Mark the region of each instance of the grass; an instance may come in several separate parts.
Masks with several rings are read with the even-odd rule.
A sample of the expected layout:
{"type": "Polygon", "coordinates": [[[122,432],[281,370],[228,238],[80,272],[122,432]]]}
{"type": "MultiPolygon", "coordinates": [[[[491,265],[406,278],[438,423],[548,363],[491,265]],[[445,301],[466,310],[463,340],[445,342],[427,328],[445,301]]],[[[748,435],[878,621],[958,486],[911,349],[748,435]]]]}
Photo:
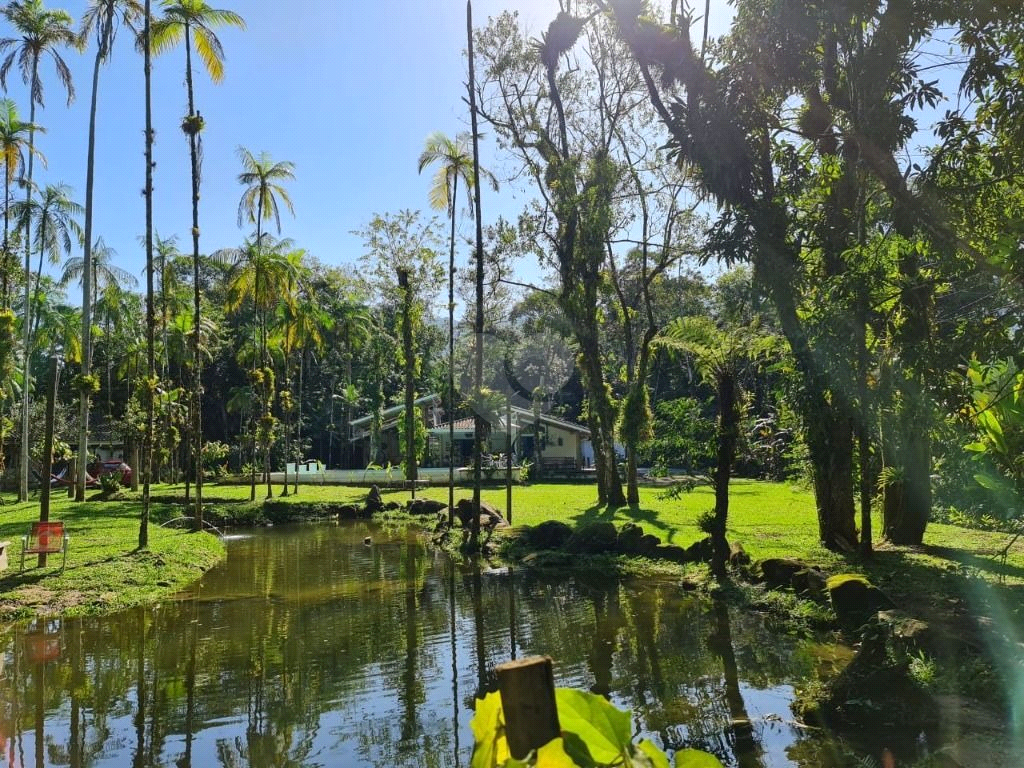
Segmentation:
{"type": "Polygon", "coordinates": [[[141,502],[76,503],[58,493],[51,502],[50,520],[63,520],[71,537],[65,571],[60,571],[61,555],[49,555],[46,567],[36,568],[37,556],[27,556],[25,573],[19,573],[21,538],[38,517],[38,500],[17,504],[9,494],[4,494],[0,515],[0,541],[10,541],[8,570],[0,573],[0,623],[47,614],[75,615],[106,612],[154,602],[187,586],[224,557],[224,546],[217,537],[161,528],[154,522],[149,527],[149,547],[140,551],[137,547],[141,502]]]}

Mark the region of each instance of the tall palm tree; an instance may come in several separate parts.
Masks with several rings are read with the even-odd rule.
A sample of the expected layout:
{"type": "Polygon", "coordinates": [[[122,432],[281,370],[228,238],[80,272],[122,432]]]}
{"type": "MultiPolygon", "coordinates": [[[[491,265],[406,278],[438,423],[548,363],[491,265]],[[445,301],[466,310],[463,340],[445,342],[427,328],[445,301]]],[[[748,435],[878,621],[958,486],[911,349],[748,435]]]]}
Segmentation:
{"type": "MultiPolygon", "coordinates": [[[[211,8],[204,0],[162,0],[163,16],[152,23],[150,43],[152,51],[158,55],[183,42],[186,56],[186,81],[188,113],[182,123],[182,130],[188,136],[191,164],[194,328],[201,328],[199,249],[200,134],[204,126],[204,120],[195,108],[193,81],[192,52],[193,46],[212,81],[216,83],[223,79],[224,50],[214,30],[218,27],[231,26],[244,29],[245,23],[241,16],[231,11],[211,8]]],[[[194,372],[193,409],[194,452],[196,489],[195,500],[195,515],[197,528],[202,528],[202,476],[201,364],[196,333],[193,360],[194,372]]]]}
{"type": "MultiPolygon", "coordinates": [[[[93,205],[96,121],[99,78],[102,64],[109,59],[118,26],[122,23],[134,31],[134,24],[143,11],[137,0],[91,0],[81,22],[80,37],[83,45],[90,34],[96,34],[97,48],[93,70],[87,154],[83,263],[82,276],[82,345],[83,351],[82,376],[91,375],[91,306],[94,302],[92,286],[93,205]]],[[[79,445],[86,445],[88,434],[89,404],[89,390],[83,387],[80,397],[79,445]]],[[[87,456],[84,451],[80,451],[75,493],[77,500],[84,500],[87,456]]]]}
{"type": "MultiPolygon", "coordinates": [[[[39,255],[34,284],[34,293],[38,300],[44,257],[52,264],[60,263],[62,256],[70,253],[73,246],[82,243],[82,230],[76,219],[84,212],[82,206],[71,199],[72,188],[64,184],[46,185],[38,199],[19,201],[12,207],[12,212],[20,228],[24,231],[31,250],[37,250],[39,255]],[[28,233],[35,229],[34,239],[30,238],[28,233]]],[[[31,333],[33,337],[38,327],[38,320],[34,319],[31,333]]]]}
{"type": "MultiPolygon", "coordinates": [[[[3,249],[0,255],[0,274],[2,274],[2,308],[10,309],[12,286],[10,280],[13,273],[14,265],[10,247],[9,233],[11,185],[25,165],[25,153],[29,148],[29,135],[32,129],[44,133],[43,128],[21,120],[15,102],[10,99],[2,99],[0,103],[0,151],[4,165],[4,228],[3,249]]],[[[30,150],[43,162],[42,154],[33,147],[30,150]]]]}
{"type": "MultiPolygon", "coordinates": [[[[45,9],[42,0],[13,0],[1,12],[19,36],[0,39],[0,53],[7,53],[0,67],[0,84],[6,91],[8,74],[16,62],[23,80],[30,90],[29,136],[26,183],[26,202],[31,204],[35,150],[36,105],[44,106],[44,89],[39,73],[40,62],[44,55],[49,55],[66,92],[68,106],[74,100],[74,90],[70,68],[60,54],[60,48],[65,46],[78,47],[79,41],[71,26],[73,19],[66,11],[45,9]]],[[[19,483],[19,500],[28,500],[29,407],[31,388],[31,372],[29,367],[31,338],[31,245],[30,231],[25,231],[25,276],[24,361],[22,411],[21,460],[19,483]]]]}
{"type": "Polygon", "coordinates": [[[453,139],[440,132],[433,132],[427,139],[418,163],[418,172],[422,173],[427,166],[438,165],[428,194],[429,202],[434,209],[446,210],[450,218],[450,250],[448,287],[449,374],[448,380],[449,396],[449,488],[448,521],[450,527],[453,523],[454,495],[454,420],[455,398],[454,373],[454,292],[456,225],[456,205],[459,181],[462,180],[468,189],[472,189],[473,175],[473,159],[468,135],[460,134],[453,139]]]}
{"type": "Polygon", "coordinates": [[[151,483],[153,462],[155,393],[155,331],[153,233],[153,149],[154,138],[151,93],[152,77],[152,23],[151,0],[144,0],[143,31],[139,44],[143,53],[145,130],[144,134],[145,180],[144,192],[145,202],[146,297],[146,386],[148,390],[144,397],[146,409],[143,455],[143,500],[138,539],[139,549],[148,547],[148,526],[151,504],[151,483]]]}

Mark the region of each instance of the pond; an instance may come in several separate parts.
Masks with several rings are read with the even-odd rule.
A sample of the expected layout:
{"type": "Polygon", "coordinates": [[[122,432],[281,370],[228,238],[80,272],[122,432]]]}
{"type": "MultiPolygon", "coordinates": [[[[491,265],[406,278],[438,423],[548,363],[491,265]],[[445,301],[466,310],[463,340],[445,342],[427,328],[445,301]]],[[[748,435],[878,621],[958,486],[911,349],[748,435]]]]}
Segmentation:
{"type": "Polygon", "coordinates": [[[851,763],[848,745],[794,723],[789,707],[794,686],[830,672],[849,657],[847,649],[793,638],[758,616],[692,597],[671,584],[620,580],[606,573],[545,574],[460,567],[410,532],[358,522],[258,530],[228,539],[228,559],[187,592],[161,605],[101,618],[38,622],[0,637],[0,765],[17,766],[412,766],[468,766],[472,742],[469,724],[475,697],[494,687],[493,666],[531,653],[553,656],[557,683],[600,693],[633,712],[635,728],[670,749],[691,746],[712,751],[730,766],[843,766],[851,763]]]}

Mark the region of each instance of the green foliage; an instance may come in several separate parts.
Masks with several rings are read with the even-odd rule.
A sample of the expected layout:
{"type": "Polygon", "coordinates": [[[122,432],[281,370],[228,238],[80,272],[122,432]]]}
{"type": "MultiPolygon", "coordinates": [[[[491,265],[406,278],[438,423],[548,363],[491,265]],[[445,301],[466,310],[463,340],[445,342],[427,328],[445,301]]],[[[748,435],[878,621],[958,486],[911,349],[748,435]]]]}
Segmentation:
{"type": "Polygon", "coordinates": [[[1018,518],[1024,511],[1024,371],[1019,370],[1010,358],[984,366],[976,359],[971,361],[967,373],[972,388],[973,406],[968,414],[977,432],[977,440],[964,447],[975,454],[981,469],[974,477],[978,484],[991,493],[996,502],[999,515],[1005,519],[1018,518]]]}
{"type": "Polygon", "coordinates": [[[654,409],[653,439],[640,447],[643,461],[681,468],[687,472],[705,472],[713,466],[716,428],[708,406],[691,397],[660,401],[654,409]]]}
{"type": "Polygon", "coordinates": [[[78,392],[91,396],[99,392],[101,387],[100,377],[96,374],[86,375],[82,374],[78,374],[73,377],[71,384],[73,388],[78,392]]]}
{"type": "Polygon", "coordinates": [[[651,440],[655,436],[652,426],[653,416],[650,403],[650,394],[647,386],[633,386],[622,403],[619,431],[624,442],[635,445],[651,440]]]}
{"type": "Polygon", "coordinates": [[[227,459],[231,450],[230,446],[222,442],[216,441],[205,442],[202,449],[202,463],[204,473],[217,478],[223,477],[227,475],[227,459]]]}
{"type": "Polygon", "coordinates": [[[118,492],[121,488],[120,477],[114,473],[107,473],[100,476],[99,480],[102,496],[112,496],[118,492]]]}
{"type": "MultiPolygon", "coordinates": [[[[476,702],[476,710],[471,725],[475,737],[471,768],[597,768],[605,766],[623,766],[627,768],[669,768],[668,758],[656,745],[645,739],[633,744],[630,713],[619,710],[599,695],[560,687],[556,692],[556,702],[562,735],[532,753],[523,761],[513,759],[509,752],[504,715],[500,694],[494,691],[476,702]]],[[[675,755],[675,768],[721,768],[721,763],[708,753],[688,749],[679,751],[675,755]]]]}
{"type": "MultiPolygon", "coordinates": [[[[428,435],[421,407],[414,407],[413,411],[414,415],[413,433],[415,453],[417,463],[421,463],[425,458],[428,441],[428,435]]],[[[403,457],[401,464],[404,473],[406,469],[405,465],[407,424],[406,415],[403,411],[398,423],[399,456],[403,457]]]]}

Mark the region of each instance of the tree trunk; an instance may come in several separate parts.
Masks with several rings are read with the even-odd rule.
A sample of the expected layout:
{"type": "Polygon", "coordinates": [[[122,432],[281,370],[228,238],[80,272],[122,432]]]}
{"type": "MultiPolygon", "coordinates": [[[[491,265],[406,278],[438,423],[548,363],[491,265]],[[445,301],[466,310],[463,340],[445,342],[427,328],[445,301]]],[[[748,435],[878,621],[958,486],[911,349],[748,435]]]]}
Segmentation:
{"type": "Polygon", "coordinates": [[[454,296],[456,225],[456,204],[459,173],[453,175],[452,195],[450,205],[451,223],[448,286],[448,350],[449,354],[448,395],[449,448],[448,452],[449,474],[448,503],[448,526],[450,530],[454,521],[454,474],[455,470],[454,425],[455,402],[454,363],[454,313],[455,309],[454,296]]]}
{"type": "MultiPolygon", "coordinates": [[[[19,501],[24,502],[28,501],[29,455],[29,419],[31,388],[31,344],[32,312],[30,291],[31,285],[31,218],[26,216],[25,235],[25,257],[24,261],[25,273],[24,301],[23,360],[22,412],[19,478],[19,501]]],[[[30,210],[33,187],[34,149],[36,100],[33,96],[30,100],[30,125],[29,134],[28,167],[26,182],[26,211],[30,210]]],[[[35,83],[38,76],[38,56],[34,56],[32,63],[32,78],[30,82],[35,83]]]]}
{"type": "Polygon", "coordinates": [[[617,458],[614,447],[614,438],[617,412],[604,378],[596,329],[582,328],[577,325],[574,329],[580,348],[580,365],[582,377],[589,397],[589,411],[593,417],[591,424],[597,474],[599,501],[613,507],[625,506],[626,501],[617,467],[617,458]]]}
{"type": "MultiPolygon", "coordinates": [[[[82,348],[82,377],[88,377],[91,372],[91,339],[93,275],[92,263],[93,207],[96,125],[99,77],[102,61],[109,51],[112,17],[112,10],[108,2],[101,42],[97,50],[94,63],[88,136],[85,205],[82,287],[83,291],[81,344],[82,348]]],[[[79,422],[79,445],[84,447],[88,443],[90,399],[89,391],[83,388],[80,394],[79,422]]],[[[79,451],[78,457],[79,475],[75,485],[77,501],[85,500],[85,471],[87,459],[84,451],[79,451]]]]}
{"type": "MultiPolygon", "coordinates": [[[[468,85],[471,119],[473,154],[473,189],[475,220],[475,312],[474,393],[476,398],[480,398],[483,382],[484,281],[483,250],[478,118],[476,100],[474,49],[472,18],[472,0],[467,0],[467,33],[469,72],[468,85]]],[[[482,457],[485,426],[483,417],[478,413],[474,416],[474,462],[473,513],[471,527],[471,545],[474,550],[479,547],[482,471],[482,457]]]]}
{"type": "Polygon", "coordinates": [[[739,415],[737,404],[735,375],[726,369],[718,374],[717,381],[719,414],[718,418],[717,463],[715,474],[715,496],[714,525],[711,534],[713,546],[712,571],[719,579],[724,578],[729,555],[729,547],[726,536],[729,501],[729,484],[739,430],[739,415]]]}
{"type": "Polygon", "coordinates": [[[153,464],[155,388],[155,318],[153,266],[153,150],[154,134],[152,124],[151,83],[151,0],[145,0],[143,37],[145,98],[145,159],[146,277],[147,290],[146,301],[147,378],[145,394],[146,420],[143,465],[143,507],[140,523],[138,543],[140,549],[148,547],[148,526],[151,502],[151,484],[153,464]]]}
{"type": "Polygon", "coordinates": [[[402,292],[402,319],[401,326],[404,372],[404,379],[405,479],[411,483],[412,498],[416,497],[415,483],[417,479],[416,434],[415,382],[415,352],[412,320],[413,304],[413,292],[409,271],[399,267],[398,274],[399,287],[402,292]]]}
{"type": "MultiPolygon", "coordinates": [[[[55,408],[57,397],[59,378],[59,360],[55,354],[51,357],[50,378],[50,385],[47,398],[45,421],[45,432],[42,461],[40,503],[40,522],[47,522],[49,518],[51,489],[50,479],[52,471],[52,461],[54,437],[55,408]]],[[[38,557],[38,567],[45,567],[47,558],[46,553],[40,553],[38,557]]]]}
{"type": "MultiPolygon", "coordinates": [[[[199,127],[190,122],[189,142],[191,169],[192,213],[193,271],[193,388],[192,395],[193,407],[192,434],[193,446],[193,463],[195,474],[195,504],[194,508],[195,530],[203,530],[202,487],[202,363],[200,351],[201,307],[199,238],[199,214],[200,177],[198,153],[199,127]]],[[[186,78],[189,118],[195,118],[191,56],[191,26],[185,24],[186,78]]]]}

